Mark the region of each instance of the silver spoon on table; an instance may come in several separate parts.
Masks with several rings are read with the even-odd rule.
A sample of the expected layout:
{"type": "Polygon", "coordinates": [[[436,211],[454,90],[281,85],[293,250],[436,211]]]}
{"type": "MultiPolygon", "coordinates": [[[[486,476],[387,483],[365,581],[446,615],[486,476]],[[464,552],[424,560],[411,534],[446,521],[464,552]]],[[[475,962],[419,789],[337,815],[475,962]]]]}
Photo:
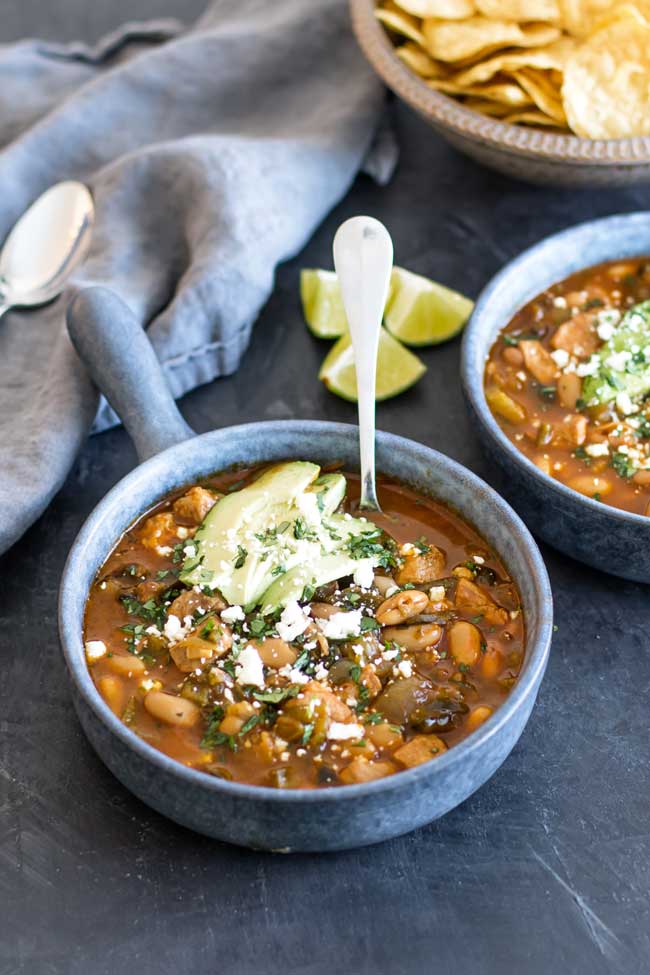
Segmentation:
{"type": "Polygon", "coordinates": [[[366,510],[381,511],[376,493],[375,472],[375,400],[377,355],[380,329],[389,286],[393,259],[393,247],[391,237],[382,223],[372,217],[360,216],[349,219],[340,226],[335,236],[333,246],[334,264],[340,287],[353,347],[357,382],[360,450],[361,492],[359,507],[366,510]]]}
{"type": "Polygon", "coordinates": [[[7,237],[0,253],[0,317],[10,308],[16,306],[24,307],[45,304],[60,294],[68,277],[86,255],[94,219],[94,206],[91,194],[84,184],[74,181],[66,181],[54,185],[39,197],[19,219],[7,237]]]}

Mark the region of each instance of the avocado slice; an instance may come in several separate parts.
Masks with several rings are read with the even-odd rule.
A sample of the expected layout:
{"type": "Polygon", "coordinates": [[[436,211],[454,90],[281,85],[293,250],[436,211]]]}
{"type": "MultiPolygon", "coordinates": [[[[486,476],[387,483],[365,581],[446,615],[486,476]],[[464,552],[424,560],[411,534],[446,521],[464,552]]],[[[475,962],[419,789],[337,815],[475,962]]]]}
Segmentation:
{"type": "Polygon", "coordinates": [[[620,393],[626,393],[632,402],[641,400],[650,393],[650,301],[645,301],[627,310],[609,340],[605,342],[593,358],[594,373],[585,377],[582,397],[587,406],[601,405],[615,400],[620,393]]]}
{"type": "Polygon", "coordinates": [[[274,580],[263,595],[261,615],[267,615],[295,600],[300,601],[306,586],[317,588],[330,582],[353,574],[366,560],[355,559],[350,554],[348,544],[351,537],[368,532],[375,534],[376,526],[365,519],[348,519],[340,515],[334,515],[324,520],[325,531],[320,545],[316,547],[310,558],[298,564],[274,580]]]}
{"type": "Polygon", "coordinates": [[[180,574],[180,580],[189,585],[198,585],[220,590],[229,603],[241,605],[248,611],[263,601],[269,612],[302,595],[305,585],[319,585],[351,573],[359,566],[359,560],[352,560],[346,543],[350,536],[365,531],[375,531],[375,526],[364,519],[335,514],[345,495],[347,482],[342,474],[320,474],[320,467],[306,462],[292,462],[277,466],[267,471],[252,484],[219,500],[207,515],[192,541],[186,547],[189,552],[180,574]],[[298,585],[304,574],[306,581],[298,585]]]}
{"type": "Polygon", "coordinates": [[[230,604],[253,605],[268,587],[279,564],[277,559],[271,559],[257,537],[273,530],[284,523],[295,500],[317,479],[320,472],[318,465],[306,462],[292,462],[271,467],[249,486],[221,498],[208,513],[189,547],[195,549],[195,553],[187,557],[180,574],[180,580],[188,585],[201,585],[220,590],[230,604]]]}

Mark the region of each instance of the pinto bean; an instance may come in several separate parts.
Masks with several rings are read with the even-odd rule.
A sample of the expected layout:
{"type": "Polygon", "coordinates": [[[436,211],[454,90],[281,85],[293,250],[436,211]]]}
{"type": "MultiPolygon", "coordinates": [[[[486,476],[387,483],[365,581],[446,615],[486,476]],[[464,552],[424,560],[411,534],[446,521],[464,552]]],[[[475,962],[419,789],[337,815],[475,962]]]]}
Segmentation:
{"type": "Polygon", "coordinates": [[[450,651],[454,659],[459,665],[472,666],[476,663],[480,656],[482,639],[481,634],[477,627],[471,623],[463,620],[459,620],[452,623],[448,631],[448,638],[450,651]]]}
{"type": "Polygon", "coordinates": [[[190,727],[196,724],[200,718],[200,709],[194,702],[162,691],[152,690],[144,697],[144,705],[147,711],[156,719],[168,724],[183,727],[190,727]]]}
{"type": "Polygon", "coordinates": [[[385,576],[376,574],[373,581],[374,588],[378,590],[381,595],[385,597],[388,591],[395,586],[395,582],[393,578],[389,576],[385,576]]]}
{"type": "Polygon", "coordinates": [[[428,604],[428,597],[423,591],[413,589],[401,591],[386,599],[378,608],[376,612],[376,619],[382,626],[399,624],[423,612],[428,604]]]}
{"type": "Polygon", "coordinates": [[[104,676],[97,681],[97,688],[107,704],[116,715],[121,716],[124,706],[126,694],[123,682],[118,677],[104,676]]]}
{"type": "Polygon", "coordinates": [[[597,494],[603,497],[611,493],[613,487],[610,481],[606,478],[598,476],[583,474],[571,478],[567,483],[570,488],[582,494],[592,498],[597,494]]]}
{"type": "Polygon", "coordinates": [[[268,637],[259,641],[253,641],[253,645],[257,648],[260,657],[265,665],[273,668],[278,669],[286,665],[292,665],[296,659],[296,652],[290,645],[280,638],[274,638],[268,637]]]}
{"type": "Polygon", "coordinates": [[[106,660],[107,666],[115,673],[121,676],[139,676],[143,675],[146,669],[144,661],[132,654],[127,655],[118,655],[114,654],[106,660]]]}
{"type": "Polygon", "coordinates": [[[482,705],[473,709],[469,715],[466,722],[466,728],[470,731],[475,730],[491,716],[494,710],[488,706],[482,705]]]}
{"type": "Polygon", "coordinates": [[[440,641],[442,634],[442,629],[438,624],[430,623],[396,627],[387,627],[383,629],[382,636],[385,641],[394,642],[410,652],[422,651],[434,646],[440,641]]]}
{"type": "Polygon", "coordinates": [[[632,480],[635,484],[642,486],[650,486],[650,470],[639,470],[633,475],[632,480]]]}

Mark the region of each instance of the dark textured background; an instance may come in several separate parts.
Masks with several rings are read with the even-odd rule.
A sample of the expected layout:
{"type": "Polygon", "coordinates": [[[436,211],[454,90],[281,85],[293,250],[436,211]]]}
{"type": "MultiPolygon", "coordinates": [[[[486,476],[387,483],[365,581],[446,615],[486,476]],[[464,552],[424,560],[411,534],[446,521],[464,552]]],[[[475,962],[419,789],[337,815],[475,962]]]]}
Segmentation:
{"type": "MultiPolygon", "coordinates": [[[[544,549],[555,595],[558,627],[549,668],[531,723],[508,762],[478,794],[438,823],[383,846],[325,857],[260,855],[210,842],[171,824],[133,799],[100,764],[83,738],[72,709],[56,634],[56,594],[65,555],[84,518],[108,489],[134,465],[134,451],[121,429],[92,440],[50,510],[0,564],[0,975],[202,975],[213,972],[324,975],[333,968],[347,975],[420,975],[431,971],[469,975],[632,975],[650,970],[648,708],[650,669],[648,588],[608,578],[544,549]]],[[[259,418],[307,417],[354,420],[353,408],[327,394],[314,377],[327,346],[314,341],[303,327],[297,297],[300,265],[331,266],[330,245],[337,223],[356,212],[369,212],[386,222],[394,237],[397,262],[475,295],[502,263],[545,234],[588,217],[644,207],[648,191],[572,193],[531,188],[488,173],[449,150],[406,110],[392,108],[403,157],[393,183],[382,190],[363,177],[297,260],[280,268],[276,289],[255,330],[253,345],[238,375],[203,388],[184,399],[184,413],[198,430],[259,418]]],[[[458,343],[423,353],[430,371],[416,389],[379,408],[379,426],[436,446],[491,479],[464,411],[457,379],[458,343]]],[[[176,14],[188,19],[202,8],[198,0],[118,0],[99,4],[81,0],[5,0],[0,11],[0,42],[26,35],[94,39],[124,19],[176,14]]]]}

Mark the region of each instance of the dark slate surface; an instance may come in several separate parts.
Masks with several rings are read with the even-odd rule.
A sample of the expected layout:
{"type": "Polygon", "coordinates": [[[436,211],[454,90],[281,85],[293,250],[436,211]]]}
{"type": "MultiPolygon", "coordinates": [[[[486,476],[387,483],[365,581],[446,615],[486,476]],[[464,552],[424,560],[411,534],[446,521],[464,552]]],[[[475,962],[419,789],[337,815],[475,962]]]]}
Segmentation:
{"type": "MultiPolygon", "coordinates": [[[[450,971],[469,975],[642,973],[650,970],[648,697],[650,682],[648,589],[599,574],[544,549],[555,593],[558,627],[549,670],[530,724],[509,761],[478,794],[438,823],[386,845],[333,856],[264,856],[215,844],[172,825],[130,797],[94,757],[74,717],[56,635],[56,594],[66,552],[88,511],[134,463],[134,451],[121,429],[91,441],[50,511],[0,563],[0,975],[202,975],[215,972],[322,975],[334,968],[355,975],[406,975],[450,971]]],[[[393,112],[403,152],[396,180],[385,190],[362,178],[297,260],[281,268],[274,294],[259,321],[249,355],[239,374],[187,396],[184,413],[198,430],[259,418],[308,417],[353,420],[353,408],[327,394],[314,378],[325,350],[303,328],[296,298],[300,265],[330,265],[330,243],[338,222],[363,211],[383,219],[394,236],[397,262],[475,294],[508,257],[551,231],[592,216],[641,208],[647,192],[572,193],[531,188],[490,174],[445,148],[420,121],[402,109],[393,112]]],[[[458,343],[424,353],[430,372],[415,390],[379,408],[379,426],[436,446],[491,479],[463,408],[457,377],[458,343]]],[[[200,4],[168,0],[88,4],[83,0],[25,1],[3,8],[0,40],[37,33],[64,38],[94,35],[128,17],[198,11],[200,4]]]]}

